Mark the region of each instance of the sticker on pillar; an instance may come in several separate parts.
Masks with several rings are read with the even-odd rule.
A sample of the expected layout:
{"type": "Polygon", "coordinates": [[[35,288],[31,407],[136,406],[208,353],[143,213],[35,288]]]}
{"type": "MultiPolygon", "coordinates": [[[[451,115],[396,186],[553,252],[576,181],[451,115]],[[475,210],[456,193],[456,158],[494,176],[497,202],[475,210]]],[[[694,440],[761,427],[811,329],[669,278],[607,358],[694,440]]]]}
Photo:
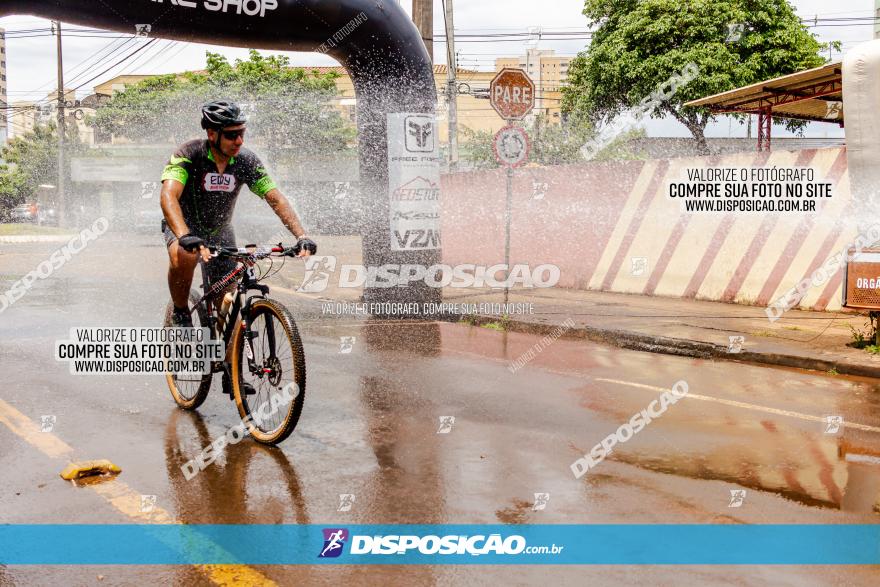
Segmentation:
{"type": "Polygon", "coordinates": [[[423,250],[439,249],[441,245],[440,226],[440,175],[436,117],[432,114],[414,113],[390,113],[387,121],[389,179],[389,213],[391,250],[396,251],[423,250]]]}
{"type": "Polygon", "coordinates": [[[412,153],[419,152],[434,152],[436,124],[434,115],[417,115],[415,116],[407,116],[405,120],[406,134],[405,146],[407,151],[412,153]]]}

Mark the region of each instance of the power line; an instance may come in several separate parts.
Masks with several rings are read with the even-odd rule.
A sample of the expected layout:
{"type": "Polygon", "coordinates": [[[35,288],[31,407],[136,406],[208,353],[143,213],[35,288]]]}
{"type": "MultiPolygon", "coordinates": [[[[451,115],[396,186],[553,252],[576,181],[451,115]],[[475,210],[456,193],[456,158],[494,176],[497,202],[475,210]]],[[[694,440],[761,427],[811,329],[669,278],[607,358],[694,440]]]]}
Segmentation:
{"type": "MultiPolygon", "coordinates": [[[[78,74],[69,79],[69,82],[74,80],[81,75],[88,71],[88,68],[97,66],[104,58],[92,64],[87,63],[120,41],[114,40],[72,67],[68,70],[68,74],[71,74],[84,65],[88,64],[86,70],[80,74],[78,74]]],[[[54,83],[54,80],[42,85],[29,93],[36,93],[42,91],[45,87],[54,83]]],[[[112,54],[116,52],[114,50],[112,54]]]]}
{"type": "Polygon", "coordinates": [[[190,43],[186,42],[187,43],[183,43],[179,50],[174,53],[167,58],[160,64],[154,66],[153,69],[161,69],[165,64],[173,59],[190,46],[190,43]]]}
{"type": "Polygon", "coordinates": [[[105,70],[79,85],[73,90],[77,90],[89,83],[100,77],[120,64],[124,62],[146,48],[155,43],[157,39],[151,39],[150,41],[138,48],[121,59],[105,70]]]}
{"type": "MultiPolygon", "coordinates": [[[[86,66],[84,70],[78,74],[74,75],[68,79],[68,83],[72,83],[86,75],[92,70],[108,60],[114,55],[120,52],[136,38],[134,35],[127,37],[120,37],[97,51],[71,68],[68,73],[72,73],[84,65],[86,66]],[[98,56],[110,49],[119,42],[120,39],[127,39],[114,49],[99,59],[98,56]]],[[[18,93],[37,93],[43,90],[47,86],[53,84],[54,80],[44,84],[32,91],[18,93]]]]}
{"type": "MultiPolygon", "coordinates": [[[[87,75],[96,68],[101,66],[108,61],[131,45],[134,41],[136,37],[130,37],[114,49],[102,57],[89,64],[84,70],[70,78],[69,83],[74,83],[86,75],[87,75]]],[[[97,58],[97,55],[92,56],[97,58]]]]}
{"type": "MultiPolygon", "coordinates": [[[[879,16],[840,16],[840,15],[863,14],[873,14],[873,10],[857,10],[830,12],[820,12],[811,14],[799,15],[799,21],[805,22],[842,20],[880,20],[879,16]]],[[[522,25],[512,27],[492,27],[456,28],[464,34],[475,34],[499,31],[522,31],[522,25]]],[[[564,29],[569,29],[576,32],[583,31],[582,27],[556,24],[540,25],[533,28],[551,32],[571,32],[564,29]]],[[[5,29],[8,35],[38,32],[51,32],[51,27],[44,27],[21,28],[22,29],[10,28],[5,29]]],[[[78,33],[95,33],[112,34],[116,31],[104,29],[84,27],[78,27],[71,25],[68,30],[78,33]]],[[[23,21],[16,24],[29,23],[44,23],[46,20],[39,19],[35,20],[23,21]]],[[[438,35],[442,37],[445,31],[440,30],[438,35]]]]}
{"type": "MultiPolygon", "coordinates": [[[[39,28],[21,29],[6,29],[6,33],[7,37],[11,36],[13,37],[20,34],[49,33],[50,37],[52,32],[52,27],[37,27],[39,28]]],[[[68,29],[75,33],[92,33],[115,34],[119,34],[115,31],[111,31],[106,29],[79,27],[72,27],[68,29]]]]}
{"type": "Polygon", "coordinates": [[[124,75],[129,74],[138,67],[145,61],[149,61],[158,57],[164,53],[170,48],[176,44],[176,41],[166,39],[164,47],[160,47],[161,41],[153,47],[153,49],[146,51],[135,59],[124,68],[118,75],[124,75]],[[153,52],[151,56],[150,51],[157,49],[159,50],[153,52]]]}
{"type": "MultiPolygon", "coordinates": [[[[487,32],[491,31],[503,31],[505,28],[483,29],[458,29],[461,33],[456,32],[456,39],[479,38],[485,39],[507,37],[521,37],[538,36],[545,38],[576,35],[580,38],[585,35],[590,36],[596,31],[575,27],[554,26],[549,27],[540,26],[526,32],[487,32]],[[467,33],[463,31],[476,31],[467,33]]],[[[860,17],[856,16],[832,17],[817,15],[812,17],[804,16],[799,18],[801,23],[823,26],[817,23],[850,23],[859,24],[869,22],[880,22],[880,16],[870,16],[860,17]]],[[[47,27],[24,29],[7,29],[6,34],[7,38],[21,38],[25,35],[52,36],[51,29],[47,27]]],[[[72,28],[70,34],[97,36],[118,35],[118,31],[90,28],[72,28]]],[[[446,39],[445,31],[438,31],[433,38],[446,39]]],[[[508,27],[506,30],[521,31],[521,27],[508,27]]],[[[824,14],[846,14],[840,13],[822,13],[824,14]]]]}

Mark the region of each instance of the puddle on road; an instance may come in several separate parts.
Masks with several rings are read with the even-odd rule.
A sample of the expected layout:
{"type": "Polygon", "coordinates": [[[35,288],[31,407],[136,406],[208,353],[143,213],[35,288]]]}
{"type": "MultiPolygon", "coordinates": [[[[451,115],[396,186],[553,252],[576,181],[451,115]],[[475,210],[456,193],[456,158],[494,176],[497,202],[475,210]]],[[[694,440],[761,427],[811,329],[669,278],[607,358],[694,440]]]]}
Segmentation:
{"type": "MultiPolygon", "coordinates": [[[[632,444],[616,446],[609,458],[648,470],[694,479],[721,481],[737,486],[775,494],[804,505],[861,513],[880,513],[880,449],[877,434],[842,428],[839,434],[823,433],[824,422],[814,424],[785,416],[757,417],[755,412],[708,402],[695,402],[684,409],[676,408],[644,429],[632,444]],[[875,463],[847,462],[847,453],[875,455],[875,463]]],[[[880,388],[874,379],[833,377],[841,395],[835,400],[822,390],[829,378],[822,374],[799,370],[746,366],[766,375],[759,384],[743,373],[742,402],[773,406],[773,394],[791,390],[798,395],[806,391],[819,394],[811,410],[828,410],[824,414],[845,413],[847,420],[859,418],[874,423],[880,388]]],[[[605,347],[581,341],[558,341],[536,356],[531,368],[559,373],[567,371],[575,378],[600,369],[617,371],[619,379],[629,379],[628,373],[636,373],[649,362],[661,381],[667,374],[671,382],[685,361],[692,361],[690,369],[702,363],[697,360],[674,358],[605,347]]],[[[464,327],[462,332],[443,331],[445,349],[455,345],[471,353],[509,360],[526,351],[539,337],[490,332],[485,329],[464,327]]],[[[594,384],[579,389],[581,407],[607,422],[608,433],[646,406],[651,393],[629,395],[608,391],[597,396],[594,384]]],[[[714,363],[713,368],[742,370],[745,366],[732,363],[714,363]]],[[[702,378],[690,376],[695,388],[702,378]]]]}
{"type": "MultiPolygon", "coordinates": [[[[386,522],[443,521],[447,515],[442,480],[444,453],[425,441],[424,416],[431,409],[430,384],[418,389],[406,384],[405,371],[421,364],[426,376],[434,359],[474,356],[493,359],[492,370],[502,369],[541,338],[452,324],[364,320],[348,332],[357,334],[358,353],[374,373],[360,372],[355,412],[362,418],[364,448],[372,453],[365,468],[349,471],[348,485],[323,497],[326,502],[307,505],[297,471],[281,450],[270,450],[246,442],[234,447],[190,482],[184,480],[179,467],[213,440],[199,414],[173,414],[165,439],[168,476],[183,520],[219,523],[303,523],[321,513],[336,511],[336,493],[357,493],[359,501],[376,506],[357,515],[378,517],[386,522]],[[204,504],[205,496],[224,496],[216,503],[204,504]],[[440,504],[428,516],[424,503],[440,504]],[[414,363],[405,356],[418,355],[414,363]]],[[[880,466],[845,461],[847,452],[868,450],[877,439],[863,434],[823,435],[813,424],[780,416],[761,417],[734,407],[696,401],[690,408],[676,408],[644,430],[632,444],[619,446],[609,458],[651,471],[692,479],[717,481],[775,495],[812,507],[864,513],[877,512],[880,493],[880,466]]],[[[570,378],[585,378],[584,369],[598,373],[618,372],[620,377],[649,361],[655,373],[668,375],[690,360],[622,350],[580,341],[559,341],[540,355],[527,377],[546,377],[545,367],[562,376],[576,358],[580,373],[569,373],[570,378]]],[[[612,392],[591,382],[588,390],[593,402],[582,408],[602,426],[611,429],[647,404],[645,392],[612,392]]],[[[791,383],[789,391],[800,394],[827,382],[828,378],[778,371],[779,380],[791,383]]],[[[532,503],[514,501],[493,512],[501,523],[517,523],[528,519],[532,503]]],[[[863,403],[876,401],[876,386],[838,381],[860,391],[863,403]]],[[[754,385],[774,386],[769,380],[765,384],[749,383],[742,388],[751,402],[764,403],[754,385]]],[[[615,479],[598,472],[586,480],[590,483],[613,483],[615,479]]],[[[765,369],[725,362],[730,369],[765,369]]],[[[558,387],[560,402],[573,389],[558,387]]]]}

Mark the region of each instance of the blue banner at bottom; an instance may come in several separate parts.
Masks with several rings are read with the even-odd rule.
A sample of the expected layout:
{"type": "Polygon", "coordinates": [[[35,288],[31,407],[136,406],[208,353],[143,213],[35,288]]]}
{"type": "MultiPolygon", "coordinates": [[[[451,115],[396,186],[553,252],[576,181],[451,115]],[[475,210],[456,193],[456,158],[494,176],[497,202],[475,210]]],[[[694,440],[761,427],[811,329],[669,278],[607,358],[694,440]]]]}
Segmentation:
{"type": "Polygon", "coordinates": [[[87,565],[103,564],[148,565],[233,564],[258,565],[349,564],[610,564],[614,565],[809,564],[837,565],[880,564],[880,525],[337,525],[0,525],[0,565],[87,565]]]}

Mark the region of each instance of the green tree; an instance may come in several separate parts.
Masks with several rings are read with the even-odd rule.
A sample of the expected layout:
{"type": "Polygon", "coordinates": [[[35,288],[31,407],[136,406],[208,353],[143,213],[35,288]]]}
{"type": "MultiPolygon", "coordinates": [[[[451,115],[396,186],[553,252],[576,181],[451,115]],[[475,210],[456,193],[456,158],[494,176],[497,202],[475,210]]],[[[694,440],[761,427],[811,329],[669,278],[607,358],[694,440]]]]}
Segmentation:
{"type": "Polygon", "coordinates": [[[639,149],[633,142],[639,139],[645,138],[647,134],[644,128],[638,127],[625,131],[618,135],[609,143],[601,148],[591,160],[597,161],[645,160],[649,157],[644,151],[639,149]]]}
{"type": "Polygon", "coordinates": [[[460,134],[462,141],[460,147],[460,154],[461,158],[471,164],[474,168],[478,169],[497,168],[498,164],[495,157],[492,146],[494,138],[494,133],[490,131],[474,130],[467,127],[460,127],[460,134]]]}
{"type": "Polygon", "coordinates": [[[302,153],[325,153],[346,149],[356,132],[333,106],[332,101],[336,97],[335,73],[322,74],[291,67],[286,56],[263,56],[253,49],[247,60],[237,60],[231,65],[224,56],[208,52],[206,70],[179,75],[171,74],[146,79],[114,95],[108,104],[98,110],[93,123],[98,131],[140,142],[179,142],[202,134],[198,114],[200,105],[209,100],[230,99],[241,104],[249,118],[249,136],[266,142],[274,147],[291,147],[302,153]]]}
{"type": "MultiPolygon", "coordinates": [[[[531,142],[529,161],[542,165],[558,165],[575,163],[583,161],[582,148],[595,134],[589,122],[574,116],[558,124],[550,123],[546,116],[538,115],[526,129],[531,142]]],[[[462,141],[461,150],[461,157],[477,169],[494,168],[499,166],[493,151],[494,133],[490,131],[475,131],[463,126],[461,130],[462,141]]],[[[637,157],[627,149],[626,143],[633,139],[644,136],[644,132],[639,130],[624,134],[602,147],[593,159],[598,160],[630,159],[637,157]]]]}
{"type": "Polygon", "coordinates": [[[533,142],[530,160],[543,165],[554,165],[574,163],[582,160],[581,149],[585,143],[593,134],[593,127],[589,122],[576,117],[571,117],[567,120],[559,124],[549,123],[547,116],[539,115],[535,119],[529,130],[529,135],[533,142]]]}
{"type": "MultiPolygon", "coordinates": [[[[698,67],[698,76],[677,90],[671,97],[649,111],[651,117],[670,115],[687,127],[702,150],[708,152],[704,131],[712,116],[707,110],[683,107],[685,102],[775,77],[822,65],[825,61],[818,53],[826,46],[818,42],[796,15],[793,6],[786,0],[586,0],[584,14],[595,29],[590,46],[571,62],[569,73],[569,85],[564,89],[563,111],[583,115],[596,122],[606,122],[628,109],[634,108],[691,63],[698,67]],[[729,25],[743,24],[742,38],[731,38],[729,25]]],[[[800,121],[787,121],[789,128],[803,127],[800,121]]]]}
{"type": "MultiPolygon", "coordinates": [[[[37,126],[33,131],[10,140],[0,155],[4,163],[0,168],[0,211],[6,211],[34,197],[40,184],[53,184],[57,182],[57,146],[58,136],[55,123],[37,126]]],[[[65,152],[70,156],[78,152],[83,147],[74,124],[67,125],[65,152]]]]}

